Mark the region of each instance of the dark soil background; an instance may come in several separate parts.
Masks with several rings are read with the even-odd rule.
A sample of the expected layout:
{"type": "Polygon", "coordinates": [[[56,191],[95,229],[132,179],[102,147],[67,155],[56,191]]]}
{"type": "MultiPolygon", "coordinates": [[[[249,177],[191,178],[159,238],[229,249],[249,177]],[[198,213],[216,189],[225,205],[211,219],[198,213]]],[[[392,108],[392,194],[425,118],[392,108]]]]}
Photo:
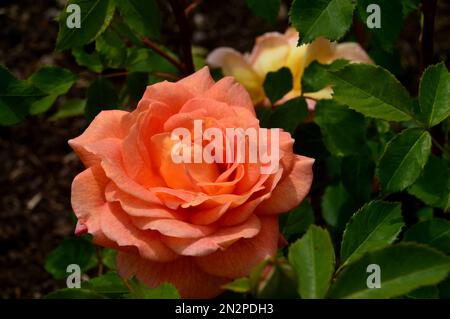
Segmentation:
{"type": "MultiPolygon", "coordinates": [[[[47,118],[55,111],[55,106],[47,114],[30,118],[18,125],[11,127],[0,127],[0,298],[39,298],[51,291],[64,285],[64,281],[54,281],[43,267],[46,256],[62,239],[73,235],[74,219],[70,204],[70,186],[73,179],[82,169],[82,165],[67,144],[67,140],[80,134],[88,124],[82,117],[50,122],[47,118]]],[[[57,65],[69,68],[75,72],[79,71],[70,54],[53,52],[59,25],[54,20],[67,1],[47,0],[30,0],[10,1],[0,0],[0,64],[4,65],[19,78],[25,79],[42,65],[57,65]]],[[[241,51],[248,51],[252,48],[255,36],[272,30],[284,31],[287,25],[287,2],[283,4],[277,24],[272,26],[253,16],[247,8],[244,0],[203,0],[191,17],[194,32],[193,37],[194,43],[209,50],[222,45],[231,46],[241,51]]],[[[411,17],[411,23],[407,23],[398,46],[402,66],[406,73],[399,74],[407,86],[414,88],[417,75],[406,72],[417,69],[418,57],[417,47],[418,27],[411,17]]],[[[436,58],[446,59],[450,53],[449,21],[450,5],[448,1],[441,0],[436,25],[436,58]]],[[[164,40],[169,46],[176,47],[178,34],[164,0],[160,0],[165,15],[164,40]]],[[[69,97],[83,97],[86,84],[81,81],[69,93],[69,97]]],[[[63,96],[56,104],[65,101],[63,96]]]]}

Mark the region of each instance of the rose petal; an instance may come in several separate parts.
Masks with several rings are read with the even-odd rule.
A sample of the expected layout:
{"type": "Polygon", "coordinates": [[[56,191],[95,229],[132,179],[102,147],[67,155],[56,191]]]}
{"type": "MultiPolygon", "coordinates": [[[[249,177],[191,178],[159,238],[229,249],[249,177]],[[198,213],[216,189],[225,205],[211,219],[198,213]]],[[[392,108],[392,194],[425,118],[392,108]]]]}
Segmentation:
{"type": "Polygon", "coordinates": [[[162,263],[145,260],[136,255],[120,252],[117,256],[117,270],[120,276],[125,278],[129,278],[134,275],[141,281],[150,287],[154,288],[164,283],[171,283],[177,288],[182,298],[212,298],[220,294],[222,291],[220,287],[230,279],[210,275],[204,272],[191,258],[187,257],[180,258],[173,262],[167,263],[162,263]]]}
{"type": "Polygon", "coordinates": [[[215,251],[225,249],[233,243],[242,238],[251,238],[255,236],[259,233],[261,225],[259,219],[253,215],[245,222],[239,225],[221,228],[213,234],[199,239],[192,239],[168,237],[162,237],[163,241],[174,251],[179,254],[185,256],[202,256],[210,254],[215,251]]]}
{"type": "Polygon", "coordinates": [[[215,252],[206,256],[196,257],[197,264],[206,272],[213,275],[234,278],[246,276],[250,273],[252,269],[265,259],[276,255],[278,240],[278,223],[276,217],[265,217],[261,219],[261,229],[257,236],[249,239],[241,239],[224,250],[215,252]]]}
{"type": "Polygon", "coordinates": [[[294,165],[288,176],[281,180],[275,189],[274,189],[270,198],[259,205],[257,209],[257,214],[277,214],[288,211],[296,207],[305,197],[308,193],[312,184],[313,174],[312,168],[314,161],[314,159],[298,155],[296,155],[294,165]]]}

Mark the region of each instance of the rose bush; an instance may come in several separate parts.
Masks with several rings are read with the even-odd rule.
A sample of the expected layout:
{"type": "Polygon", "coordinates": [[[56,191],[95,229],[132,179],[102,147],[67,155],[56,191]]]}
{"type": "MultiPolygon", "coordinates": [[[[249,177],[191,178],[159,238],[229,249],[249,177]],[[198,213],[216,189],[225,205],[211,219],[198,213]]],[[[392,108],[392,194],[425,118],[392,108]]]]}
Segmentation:
{"type": "MultiPolygon", "coordinates": [[[[224,75],[233,76],[248,90],[254,103],[268,106],[269,102],[265,95],[263,84],[267,74],[283,67],[289,67],[293,77],[293,89],[275,104],[280,104],[290,99],[300,96],[302,92],[301,87],[301,78],[304,71],[311,62],[316,61],[323,64],[328,64],[338,59],[345,59],[352,62],[373,63],[371,59],[360,45],[352,42],[336,43],[321,37],[316,39],[311,43],[298,46],[299,34],[294,28],[288,28],[284,34],[277,32],[266,33],[256,39],[255,45],[250,53],[241,54],[233,48],[223,47],[217,48],[208,55],[207,62],[211,67],[222,68],[224,75]]],[[[304,92],[304,96],[310,99],[308,103],[311,109],[314,104],[313,100],[322,99],[331,99],[332,88],[326,88],[317,92],[304,92]]]]}
{"type": "Polygon", "coordinates": [[[230,77],[226,77],[215,83],[207,67],[175,83],[165,81],[148,87],[136,110],[130,112],[115,110],[101,112],[82,135],[68,142],[87,168],[74,179],[72,187],[72,205],[78,220],[77,233],[87,232],[93,235],[94,242],[103,246],[118,249],[117,270],[124,277],[135,276],[152,288],[169,281],[178,288],[182,297],[211,297],[221,293],[220,286],[232,279],[248,275],[251,269],[264,259],[275,254],[279,237],[277,216],[297,206],[308,193],[312,180],[313,159],[294,154],[292,150],[294,141],[288,132],[279,131],[280,157],[278,169],[269,174],[261,174],[259,163],[174,163],[171,156],[173,142],[170,137],[173,129],[179,127],[192,128],[194,120],[203,119],[206,126],[221,128],[259,128],[251,99],[243,87],[230,77]]]}

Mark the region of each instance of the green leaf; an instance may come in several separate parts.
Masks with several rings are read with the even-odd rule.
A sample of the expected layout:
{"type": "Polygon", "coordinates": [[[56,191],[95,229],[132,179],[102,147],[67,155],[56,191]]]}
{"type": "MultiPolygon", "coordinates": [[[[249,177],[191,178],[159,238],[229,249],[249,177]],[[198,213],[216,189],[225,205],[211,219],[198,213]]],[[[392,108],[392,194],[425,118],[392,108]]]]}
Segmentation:
{"type": "Polygon", "coordinates": [[[99,54],[100,59],[103,65],[110,68],[119,68],[123,67],[126,59],[127,55],[126,49],[124,44],[120,38],[115,32],[108,29],[100,36],[96,40],[96,49],[99,54]]]}
{"type": "Polygon", "coordinates": [[[47,66],[41,68],[32,75],[29,80],[35,87],[50,95],[33,103],[30,110],[30,114],[38,114],[47,111],[53,104],[58,96],[67,93],[75,82],[77,78],[71,71],[60,67],[47,66]]]}
{"type": "Polygon", "coordinates": [[[299,31],[300,35],[299,44],[304,44],[312,42],[316,38],[322,36],[331,40],[338,40],[343,37],[352,24],[354,6],[351,0],[317,0],[313,1],[307,0],[294,0],[290,10],[290,20],[294,27],[299,31]]]}
{"type": "Polygon", "coordinates": [[[104,78],[100,78],[92,82],[87,92],[87,99],[85,111],[85,116],[91,121],[100,111],[105,110],[116,109],[118,101],[118,96],[117,92],[112,83],[108,80],[104,78]]]}
{"type": "Polygon", "coordinates": [[[247,5],[255,15],[260,17],[264,19],[271,24],[275,22],[279,12],[281,3],[281,0],[246,0],[247,5]]]}
{"type": "Polygon", "coordinates": [[[370,198],[372,191],[372,182],[374,173],[375,165],[368,156],[357,155],[343,158],[341,165],[341,170],[342,182],[345,188],[353,197],[357,202],[362,203],[367,202],[370,198]]]}
{"type": "Polygon", "coordinates": [[[278,70],[274,72],[269,72],[266,76],[264,83],[264,90],[267,96],[273,105],[277,101],[281,99],[285,94],[292,90],[293,84],[293,78],[290,70],[286,67],[283,67],[278,70]]]}
{"type": "Polygon", "coordinates": [[[288,238],[295,235],[299,235],[307,231],[310,225],[314,223],[314,213],[310,203],[306,201],[304,201],[297,207],[287,214],[287,218],[285,226],[283,228],[283,234],[288,238]]]}
{"type": "Polygon", "coordinates": [[[102,261],[105,266],[112,270],[116,269],[116,261],[117,251],[112,249],[106,248],[102,250],[102,261]]]}
{"type": "Polygon", "coordinates": [[[79,237],[76,237],[65,240],[49,254],[45,262],[45,269],[56,279],[61,279],[66,277],[70,274],[67,271],[67,266],[71,264],[77,264],[80,268],[82,273],[95,267],[98,261],[96,255],[95,248],[90,242],[83,238],[79,237]]]}
{"type": "Polygon", "coordinates": [[[434,219],[427,220],[414,225],[405,232],[403,241],[412,241],[429,245],[446,253],[450,253],[450,221],[445,220],[437,218],[432,218],[434,219]]]}
{"type": "Polygon", "coordinates": [[[350,64],[342,68],[331,72],[334,93],[333,98],[340,103],[344,104],[366,116],[391,121],[406,121],[411,119],[411,113],[415,107],[416,103],[410,96],[408,92],[393,75],[386,70],[378,66],[365,64],[350,64]]]}
{"type": "Polygon", "coordinates": [[[326,230],[314,225],[312,225],[303,237],[290,246],[288,255],[290,262],[297,274],[299,287],[298,291],[301,297],[305,299],[310,299],[323,298],[327,292],[334,271],[335,263],[335,258],[333,246],[329,234],[326,230]]]}
{"type": "Polygon", "coordinates": [[[69,0],[67,6],[74,4],[79,5],[81,14],[80,21],[80,28],[69,28],[66,23],[69,16],[75,13],[66,12],[67,8],[65,8],[59,18],[59,31],[56,46],[56,50],[61,51],[71,48],[79,47],[94,40],[106,29],[114,15],[115,7],[114,1],[110,0],[69,0]]]}
{"type": "Polygon", "coordinates": [[[177,73],[177,69],[164,58],[157,54],[153,51],[149,49],[145,48],[130,48],[127,53],[127,57],[126,66],[129,72],[147,72],[147,73],[156,71],[160,72],[177,73]]]}
{"type": "Polygon", "coordinates": [[[308,92],[315,92],[320,90],[326,87],[332,83],[330,72],[338,70],[342,68],[348,64],[347,60],[339,59],[334,61],[330,64],[320,64],[317,60],[310,63],[305,70],[301,78],[301,85],[303,93],[308,92]]]}
{"type": "Polygon", "coordinates": [[[101,295],[110,296],[115,296],[125,294],[129,292],[128,288],[127,288],[122,279],[116,272],[109,272],[101,276],[93,278],[88,281],[82,282],[82,288],[90,290],[101,295]]]}
{"type": "Polygon", "coordinates": [[[87,289],[77,288],[65,288],[53,292],[49,294],[44,297],[46,299],[106,299],[103,296],[93,291],[87,289]]]}
{"type": "Polygon", "coordinates": [[[86,105],[86,100],[76,99],[68,101],[60,107],[59,107],[58,111],[49,118],[52,122],[53,121],[70,117],[82,115],[84,114],[84,110],[86,105]]]}
{"type": "Polygon", "coordinates": [[[320,100],[316,105],[314,112],[314,120],[319,126],[324,137],[325,144],[328,150],[333,154],[337,156],[346,156],[360,153],[365,144],[365,130],[366,126],[364,117],[356,112],[336,103],[334,100],[320,100]]]}
{"type": "Polygon", "coordinates": [[[450,270],[450,258],[447,256],[431,248],[424,246],[403,243],[384,248],[379,250],[367,253],[357,260],[349,265],[340,272],[336,279],[335,283],[331,288],[329,298],[375,299],[390,298],[404,295],[420,287],[425,286],[434,285],[445,279],[450,270]],[[368,276],[372,273],[367,273],[367,267],[372,264],[379,265],[381,272],[381,288],[369,288],[367,285],[368,276]]]}
{"type": "Polygon", "coordinates": [[[408,190],[408,192],[421,200],[426,204],[438,208],[445,209],[448,205],[450,193],[450,175],[447,161],[431,154],[426,165],[425,166],[422,174],[408,190]]]}
{"type": "Polygon", "coordinates": [[[296,98],[288,101],[281,106],[277,106],[273,112],[270,116],[269,123],[270,128],[280,128],[288,132],[293,133],[297,127],[300,123],[304,122],[308,114],[308,110],[306,102],[303,98],[296,98]]]}
{"type": "Polygon", "coordinates": [[[439,299],[439,291],[437,287],[435,286],[426,286],[417,289],[407,294],[407,297],[413,299],[439,299]]]}
{"type": "Polygon", "coordinates": [[[250,292],[251,287],[250,286],[250,282],[249,278],[245,277],[241,278],[239,278],[229,283],[225,284],[222,288],[228,290],[238,293],[246,293],[250,292]]]}
{"type": "Polygon", "coordinates": [[[155,288],[150,288],[134,278],[128,281],[130,285],[132,290],[130,294],[124,296],[129,299],[178,299],[180,298],[179,294],[177,290],[172,284],[164,283],[159,286],[155,288]]]}
{"type": "Polygon", "coordinates": [[[366,252],[386,246],[396,240],[404,224],[401,212],[401,207],[400,203],[392,203],[380,201],[372,201],[364,206],[352,216],[344,232],[341,247],[341,269],[348,264],[357,259],[366,252]]]}
{"type": "Polygon", "coordinates": [[[428,67],[425,71],[420,82],[419,93],[419,108],[416,115],[419,120],[428,127],[432,127],[438,124],[450,116],[450,74],[445,64],[442,62],[436,65],[428,67]]]}
{"type": "Polygon", "coordinates": [[[78,65],[87,67],[90,70],[94,72],[99,73],[103,71],[104,67],[101,60],[98,52],[88,53],[81,47],[77,48],[73,48],[72,50],[72,54],[74,57],[78,65]]]}
{"type": "Polygon", "coordinates": [[[421,0],[403,0],[401,1],[403,9],[402,7],[403,16],[405,17],[408,16],[411,12],[416,11],[419,6],[421,2],[421,0]]]}
{"type": "Polygon", "coordinates": [[[140,37],[146,36],[150,38],[159,39],[162,20],[159,8],[157,2],[154,0],[130,0],[126,1],[120,0],[114,0],[123,19],[134,32],[140,37]]]}
{"type": "Polygon", "coordinates": [[[396,41],[399,36],[403,26],[403,22],[402,1],[394,0],[357,0],[357,11],[363,25],[367,25],[367,20],[368,16],[373,14],[372,11],[367,12],[367,7],[371,4],[376,4],[380,6],[380,20],[381,28],[370,28],[366,27],[365,31],[369,34],[373,35],[377,43],[379,43],[385,50],[392,51],[396,41]]]}
{"type": "Polygon", "coordinates": [[[0,65],[0,125],[11,125],[21,122],[28,114],[32,103],[46,95],[46,94],[26,81],[22,81],[15,78],[7,69],[0,65]]]}
{"type": "Polygon", "coordinates": [[[354,210],[350,196],[341,183],[336,185],[330,185],[326,187],[321,203],[322,216],[327,223],[334,228],[339,229],[339,230],[344,228],[346,223],[354,210]]]}
{"type": "Polygon", "coordinates": [[[290,299],[298,297],[297,288],[296,275],[292,267],[284,261],[280,261],[276,260],[273,264],[266,269],[270,270],[265,274],[263,279],[259,283],[256,297],[260,299],[290,299]]]}
{"type": "Polygon", "coordinates": [[[378,164],[377,171],[380,181],[382,192],[394,192],[402,190],[414,183],[421,173],[428,159],[431,148],[431,138],[428,132],[418,128],[411,128],[405,130],[400,134],[395,137],[388,143],[384,152],[378,164]]]}

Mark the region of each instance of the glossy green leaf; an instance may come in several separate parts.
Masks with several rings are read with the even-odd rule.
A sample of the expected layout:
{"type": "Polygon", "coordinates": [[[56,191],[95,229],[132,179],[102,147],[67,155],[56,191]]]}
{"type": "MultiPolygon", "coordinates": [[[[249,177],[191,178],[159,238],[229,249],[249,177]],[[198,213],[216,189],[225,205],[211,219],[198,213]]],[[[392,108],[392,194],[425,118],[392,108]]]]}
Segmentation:
{"type": "Polygon", "coordinates": [[[401,213],[401,207],[400,203],[392,203],[380,201],[372,201],[364,206],[352,216],[348,223],[344,232],[341,247],[341,268],[357,259],[366,252],[386,246],[396,240],[397,237],[404,225],[404,222],[401,213]]]}
{"type": "Polygon", "coordinates": [[[238,293],[246,293],[250,292],[251,287],[250,286],[250,282],[249,278],[245,277],[241,278],[239,278],[223,286],[224,289],[232,291],[238,293]]]}
{"type": "Polygon", "coordinates": [[[287,93],[292,90],[293,84],[293,78],[290,70],[286,67],[283,67],[278,70],[273,72],[269,72],[266,76],[264,83],[264,90],[267,96],[272,103],[274,103],[279,100],[287,93]]]}
{"type": "Polygon", "coordinates": [[[375,165],[368,156],[357,155],[343,158],[341,165],[341,170],[342,182],[348,193],[352,195],[354,199],[360,203],[363,203],[368,201],[372,192],[372,183],[375,169],[375,165]]]}
{"type": "Polygon", "coordinates": [[[33,114],[38,114],[47,111],[54,103],[59,95],[66,94],[75,82],[77,78],[71,71],[60,67],[47,66],[41,68],[31,75],[29,80],[35,87],[50,95],[31,104],[30,113],[33,114]]]}
{"type": "Polygon", "coordinates": [[[116,296],[128,293],[129,291],[121,277],[115,272],[109,272],[101,276],[96,277],[82,283],[81,287],[92,291],[99,294],[107,296],[116,296]]]}
{"type": "Polygon", "coordinates": [[[90,70],[94,72],[99,73],[103,71],[104,67],[101,60],[98,52],[87,53],[82,47],[78,47],[80,48],[74,48],[72,49],[72,53],[78,65],[86,67],[90,70]]]}
{"type": "Polygon", "coordinates": [[[435,126],[450,116],[450,74],[445,64],[442,62],[436,65],[428,67],[424,73],[421,80],[419,90],[419,106],[417,114],[418,119],[428,127],[435,126]]]}
{"type": "Polygon", "coordinates": [[[107,248],[106,248],[102,250],[102,261],[105,266],[112,270],[116,269],[116,261],[117,251],[113,249],[107,248]]]}
{"type": "Polygon", "coordinates": [[[32,103],[46,95],[46,94],[26,81],[17,80],[7,69],[0,65],[0,125],[10,125],[18,123],[24,119],[28,114],[32,103]]]}
{"type": "Polygon", "coordinates": [[[356,112],[336,103],[334,100],[320,100],[316,105],[314,112],[314,120],[319,126],[324,137],[325,144],[328,150],[333,154],[337,156],[346,156],[360,153],[365,144],[365,128],[366,126],[364,117],[356,112]]]}
{"type": "Polygon", "coordinates": [[[146,36],[150,38],[159,38],[162,20],[157,1],[153,0],[129,0],[125,1],[121,0],[114,0],[116,3],[121,16],[128,25],[138,36],[142,37],[146,36]]]}
{"type": "Polygon", "coordinates": [[[334,91],[333,98],[340,103],[344,104],[366,116],[391,121],[406,121],[411,119],[411,114],[417,103],[410,97],[408,92],[390,72],[378,66],[365,64],[350,64],[342,68],[330,72],[334,91]]]}
{"type": "Polygon", "coordinates": [[[293,133],[297,127],[300,123],[304,122],[308,114],[308,110],[307,105],[305,100],[301,98],[296,98],[288,101],[281,106],[277,106],[270,116],[269,123],[270,128],[280,128],[288,132],[293,133]]]}
{"type": "Polygon", "coordinates": [[[450,194],[450,174],[448,165],[448,161],[437,157],[435,155],[431,154],[426,165],[425,166],[422,174],[408,190],[408,192],[421,200],[428,205],[434,207],[444,209],[448,206],[450,194]]]}
{"type": "Polygon", "coordinates": [[[67,25],[67,19],[75,12],[67,12],[67,7],[63,10],[59,18],[59,31],[56,46],[56,50],[61,51],[71,48],[79,47],[94,40],[106,29],[114,15],[115,5],[113,0],[69,0],[67,6],[74,4],[78,5],[80,9],[80,28],[69,28],[67,25]]]}
{"type": "Polygon", "coordinates": [[[114,109],[117,107],[118,99],[117,91],[113,85],[110,81],[104,78],[100,78],[92,82],[87,92],[87,99],[85,111],[85,116],[89,119],[87,120],[92,120],[100,111],[105,110],[114,109]]]}
{"type": "Polygon", "coordinates": [[[291,211],[287,215],[287,219],[285,224],[283,228],[283,234],[288,238],[292,236],[299,235],[307,231],[310,225],[314,223],[314,212],[311,205],[308,201],[304,201],[297,207],[291,211]]]}
{"type": "Polygon", "coordinates": [[[260,17],[264,19],[271,24],[275,22],[279,12],[281,3],[281,0],[246,0],[247,5],[255,15],[260,17]]]}
{"type": "Polygon", "coordinates": [[[151,50],[146,48],[133,48],[129,49],[128,48],[126,66],[129,72],[147,72],[147,73],[156,71],[161,72],[176,73],[177,69],[165,59],[151,50]]]}
{"type": "Polygon", "coordinates": [[[380,181],[381,187],[383,192],[393,192],[400,191],[413,184],[420,175],[428,159],[431,148],[431,138],[428,132],[417,128],[405,129],[401,134],[395,137],[388,143],[384,152],[378,164],[377,171],[380,181]]]}
{"type": "Polygon", "coordinates": [[[321,205],[322,216],[327,223],[332,227],[340,230],[344,228],[347,222],[351,215],[354,211],[353,203],[349,194],[341,183],[336,185],[330,185],[326,187],[324,194],[322,198],[321,205]]]}
{"type": "Polygon", "coordinates": [[[87,289],[77,288],[65,288],[53,292],[49,294],[44,297],[46,299],[105,299],[105,297],[93,291],[87,289]]]}
{"type": "Polygon", "coordinates": [[[63,242],[49,254],[45,262],[45,269],[56,279],[61,279],[67,277],[70,273],[67,272],[67,266],[71,264],[77,264],[80,268],[82,272],[84,272],[95,267],[98,261],[96,255],[95,248],[90,242],[83,238],[75,237],[63,241],[63,242]]]}
{"type": "Polygon", "coordinates": [[[99,54],[100,59],[103,65],[110,68],[119,68],[123,67],[127,56],[127,52],[124,44],[118,35],[113,31],[108,29],[100,36],[96,40],[96,49],[99,54]]]}
{"type": "Polygon", "coordinates": [[[403,241],[412,241],[429,245],[446,253],[450,253],[450,221],[442,219],[436,218],[432,218],[434,219],[427,220],[414,225],[405,232],[403,241]]]}
{"type": "Polygon", "coordinates": [[[131,293],[124,296],[129,299],[178,299],[180,298],[179,294],[177,290],[173,285],[168,283],[164,283],[159,286],[155,288],[150,288],[134,278],[128,281],[131,288],[131,293]]]}
{"type": "Polygon", "coordinates": [[[334,249],[328,231],[317,226],[312,225],[303,237],[290,246],[289,251],[289,262],[296,271],[298,280],[298,292],[302,298],[307,299],[323,298],[327,292],[334,271],[335,263],[335,258],[334,249]]]}
{"type": "Polygon", "coordinates": [[[49,118],[52,122],[53,121],[70,117],[82,115],[84,114],[84,110],[86,105],[86,100],[76,99],[68,101],[60,107],[59,107],[58,111],[49,118]]]}
{"type": "Polygon", "coordinates": [[[264,277],[266,277],[259,282],[257,289],[257,293],[256,297],[263,299],[290,299],[298,297],[297,289],[297,285],[296,274],[292,267],[284,261],[283,262],[276,260],[278,261],[273,262],[264,277]]]}
{"type": "Polygon", "coordinates": [[[322,36],[331,40],[338,40],[343,37],[350,27],[352,22],[354,6],[352,0],[317,0],[313,1],[307,0],[294,0],[290,10],[290,20],[293,26],[299,31],[300,35],[299,45],[312,42],[316,38],[322,36]]]}
{"type": "Polygon", "coordinates": [[[411,299],[438,299],[439,297],[439,291],[437,287],[435,286],[424,286],[426,287],[421,287],[407,294],[407,297],[411,299]]]}
{"type": "Polygon", "coordinates": [[[359,259],[350,264],[339,273],[334,284],[331,288],[329,298],[374,299],[390,298],[404,295],[422,286],[434,285],[445,279],[450,271],[450,258],[447,256],[431,248],[406,243],[386,247],[376,251],[368,252],[359,259]],[[367,271],[367,267],[373,264],[380,266],[381,283],[381,288],[369,288],[367,284],[368,278],[372,273],[367,271]]]}

